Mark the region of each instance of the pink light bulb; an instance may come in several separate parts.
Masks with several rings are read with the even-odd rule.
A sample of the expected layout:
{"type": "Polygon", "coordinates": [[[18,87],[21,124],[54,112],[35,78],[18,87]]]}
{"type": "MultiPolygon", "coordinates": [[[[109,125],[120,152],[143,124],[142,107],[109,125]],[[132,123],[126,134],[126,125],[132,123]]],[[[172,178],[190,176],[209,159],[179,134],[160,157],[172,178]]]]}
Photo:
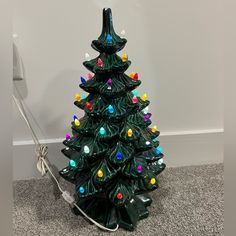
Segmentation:
{"type": "Polygon", "coordinates": [[[98,58],[97,64],[99,65],[97,66],[103,67],[103,63],[101,59],[102,58],[98,58]]]}
{"type": "Polygon", "coordinates": [[[88,79],[91,79],[93,76],[91,73],[88,73],[88,79]]]}
{"type": "Polygon", "coordinates": [[[136,101],[138,101],[136,96],[135,95],[132,99],[132,101],[134,104],[138,102],[136,101]]]}

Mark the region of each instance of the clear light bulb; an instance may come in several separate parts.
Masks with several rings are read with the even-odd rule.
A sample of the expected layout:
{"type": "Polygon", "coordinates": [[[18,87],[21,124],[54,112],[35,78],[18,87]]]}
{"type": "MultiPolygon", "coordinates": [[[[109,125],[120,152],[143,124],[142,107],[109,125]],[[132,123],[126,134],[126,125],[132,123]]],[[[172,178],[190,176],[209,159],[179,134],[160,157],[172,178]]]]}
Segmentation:
{"type": "Polygon", "coordinates": [[[84,147],[84,153],[88,154],[90,151],[89,147],[86,145],[84,147]]]}
{"type": "Polygon", "coordinates": [[[90,60],[90,55],[87,53],[85,53],[85,60],[88,60],[86,61],[90,60]]]}

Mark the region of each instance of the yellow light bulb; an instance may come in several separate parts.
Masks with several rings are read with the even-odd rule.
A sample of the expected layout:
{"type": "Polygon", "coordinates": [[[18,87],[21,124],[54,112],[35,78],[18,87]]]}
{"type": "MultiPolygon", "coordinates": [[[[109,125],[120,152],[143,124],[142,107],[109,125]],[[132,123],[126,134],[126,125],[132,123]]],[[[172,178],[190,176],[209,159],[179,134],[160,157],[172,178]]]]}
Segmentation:
{"type": "Polygon", "coordinates": [[[156,182],[156,179],[155,178],[151,178],[150,181],[150,182],[153,186],[156,182]]]}
{"type": "Polygon", "coordinates": [[[145,92],[141,97],[142,102],[143,101],[146,101],[147,99],[147,94],[145,92]]]}
{"type": "Polygon", "coordinates": [[[121,58],[123,62],[127,61],[128,60],[128,56],[127,53],[124,53],[121,58]]]}
{"type": "Polygon", "coordinates": [[[104,175],[102,170],[100,168],[97,173],[97,176],[100,178],[104,177],[102,176],[104,175]]]}
{"type": "Polygon", "coordinates": [[[132,137],[133,133],[132,129],[129,129],[127,133],[128,137],[132,137]]]}
{"type": "Polygon", "coordinates": [[[81,97],[80,94],[76,93],[75,95],[75,99],[78,101],[81,101],[81,97]]]}
{"type": "Polygon", "coordinates": [[[135,73],[136,72],[131,72],[130,75],[130,76],[133,80],[135,73]]]}
{"type": "Polygon", "coordinates": [[[76,120],[75,118],[74,123],[76,126],[80,126],[80,122],[77,118],[76,120]]]}
{"type": "Polygon", "coordinates": [[[154,134],[157,130],[157,126],[156,125],[152,127],[151,130],[154,134]]]}

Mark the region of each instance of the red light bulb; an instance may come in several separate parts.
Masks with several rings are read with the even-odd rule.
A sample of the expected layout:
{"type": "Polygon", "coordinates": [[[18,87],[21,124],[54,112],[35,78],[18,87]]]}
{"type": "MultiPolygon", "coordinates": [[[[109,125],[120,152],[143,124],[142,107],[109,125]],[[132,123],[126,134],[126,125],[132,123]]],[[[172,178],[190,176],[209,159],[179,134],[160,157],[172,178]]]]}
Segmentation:
{"type": "Polygon", "coordinates": [[[138,73],[135,73],[133,77],[134,80],[138,80],[138,73]]]}
{"type": "Polygon", "coordinates": [[[86,105],[87,109],[92,110],[92,104],[90,102],[86,102],[86,105]]]}
{"type": "Polygon", "coordinates": [[[116,195],[117,199],[121,200],[123,197],[122,193],[119,193],[116,195]]]}

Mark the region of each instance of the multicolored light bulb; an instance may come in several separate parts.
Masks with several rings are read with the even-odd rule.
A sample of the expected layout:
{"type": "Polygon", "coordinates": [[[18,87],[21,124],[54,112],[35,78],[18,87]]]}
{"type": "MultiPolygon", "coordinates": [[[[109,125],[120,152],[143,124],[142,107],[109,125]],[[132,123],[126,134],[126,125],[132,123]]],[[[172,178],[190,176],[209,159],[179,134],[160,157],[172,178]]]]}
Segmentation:
{"type": "Polygon", "coordinates": [[[80,126],[80,121],[79,121],[77,116],[75,114],[73,117],[74,123],[76,126],[80,126]]]}
{"type": "Polygon", "coordinates": [[[133,79],[135,74],[135,72],[131,72],[129,76],[129,77],[133,79]]]}
{"type": "Polygon", "coordinates": [[[138,76],[139,78],[138,73],[134,72],[131,72],[130,74],[130,78],[135,79],[133,80],[138,80],[138,76]]]}

